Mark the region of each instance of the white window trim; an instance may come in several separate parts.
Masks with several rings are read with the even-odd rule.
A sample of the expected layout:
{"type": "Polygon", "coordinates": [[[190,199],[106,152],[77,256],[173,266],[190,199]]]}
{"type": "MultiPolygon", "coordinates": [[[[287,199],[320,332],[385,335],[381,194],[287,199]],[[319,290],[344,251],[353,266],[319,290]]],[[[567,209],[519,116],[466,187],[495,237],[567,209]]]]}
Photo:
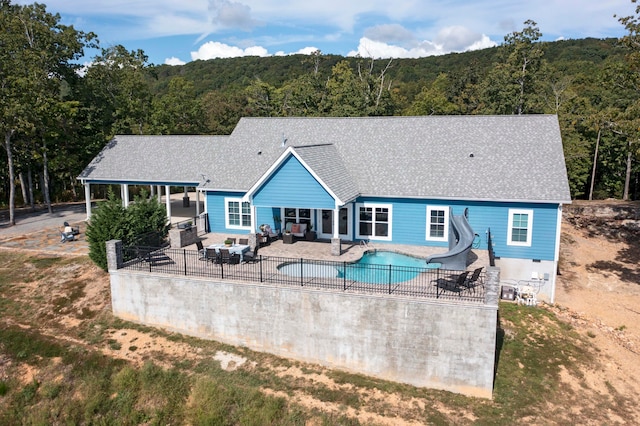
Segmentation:
{"type": "MultiPolygon", "coordinates": [[[[247,230],[251,231],[251,225],[247,226],[235,225],[230,225],[229,210],[229,202],[238,202],[240,205],[240,213],[242,217],[242,208],[243,198],[230,198],[225,197],[224,201],[225,217],[225,228],[230,229],[247,230]]],[[[250,208],[250,215],[253,216],[253,209],[250,208]]],[[[253,218],[251,218],[250,223],[253,223],[253,218]]],[[[241,221],[242,223],[242,218],[241,221]]]]}
{"type": "Polygon", "coordinates": [[[385,241],[392,241],[392,220],[393,204],[356,203],[356,228],[355,230],[357,239],[361,239],[385,241]],[[388,208],[388,236],[384,237],[377,236],[373,235],[360,235],[360,216],[359,209],[362,207],[373,208],[373,229],[375,233],[375,208],[388,208]]]}
{"type": "Polygon", "coordinates": [[[521,246],[530,247],[532,244],[532,236],[533,214],[533,210],[525,209],[509,209],[508,215],[507,241],[507,245],[512,246],[521,246]],[[527,242],[512,242],[513,219],[515,214],[528,214],[527,231],[527,242]]]}
{"type": "Polygon", "coordinates": [[[444,242],[448,242],[449,222],[449,211],[450,209],[446,206],[432,206],[426,206],[426,241],[444,242]],[[444,220],[444,232],[443,237],[433,237],[430,235],[431,219],[431,211],[445,211],[444,220]]]}

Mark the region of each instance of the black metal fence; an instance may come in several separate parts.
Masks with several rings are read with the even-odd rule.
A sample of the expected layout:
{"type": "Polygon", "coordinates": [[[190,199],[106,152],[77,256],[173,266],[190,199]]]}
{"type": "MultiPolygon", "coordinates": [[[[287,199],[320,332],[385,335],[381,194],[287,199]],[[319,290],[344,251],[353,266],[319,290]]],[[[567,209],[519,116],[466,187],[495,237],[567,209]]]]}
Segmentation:
{"type": "Polygon", "coordinates": [[[470,281],[471,273],[467,274],[465,279],[460,279],[463,271],[384,265],[360,264],[356,262],[343,262],[269,256],[260,256],[254,261],[247,262],[243,261],[234,264],[217,262],[216,258],[208,259],[204,254],[195,250],[143,247],[123,248],[122,258],[124,261],[121,267],[128,270],[143,271],[153,273],[266,283],[284,286],[296,286],[337,291],[373,294],[386,294],[452,300],[460,300],[484,303],[484,272],[474,281],[470,281]]]}

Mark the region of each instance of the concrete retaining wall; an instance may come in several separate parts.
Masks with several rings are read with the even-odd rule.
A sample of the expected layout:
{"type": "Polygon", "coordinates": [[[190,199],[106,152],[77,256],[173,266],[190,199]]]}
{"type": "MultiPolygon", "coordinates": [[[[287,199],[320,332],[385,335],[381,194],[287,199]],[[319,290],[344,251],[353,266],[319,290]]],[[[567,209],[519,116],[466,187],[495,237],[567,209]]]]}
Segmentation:
{"type": "Polygon", "coordinates": [[[203,279],[138,273],[111,269],[112,312],[120,318],[164,328],[186,334],[271,353],[281,356],[422,387],[442,389],[474,396],[491,398],[493,386],[497,313],[497,302],[487,305],[448,303],[437,300],[419,300],[388,296],[363,295],[239,282],[217,282],[203,279]]]}

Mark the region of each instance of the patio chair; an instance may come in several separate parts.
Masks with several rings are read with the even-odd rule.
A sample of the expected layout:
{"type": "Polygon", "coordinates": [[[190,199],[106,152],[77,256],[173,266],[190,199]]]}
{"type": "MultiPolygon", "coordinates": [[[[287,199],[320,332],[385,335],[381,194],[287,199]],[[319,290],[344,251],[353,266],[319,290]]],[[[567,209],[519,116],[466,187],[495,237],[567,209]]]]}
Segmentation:
{"type": "Polygon", "coordinates": [[[219,248],[220,258],[220,262],[222,263],[233,264],[238,264],[240,261],[240,257],[238,254],[234,253],[230,253],[228,249],[225,249],[221,248],[220,250],[219,248]]]}
{"type": "Polygon", "coordinates": [[[225,239],[225,241],[229,240],[233,243],[231,244],[236,244],[236,238],[233,238],[229,237],[225,239]]]}
{"type": "Polygon", "coordinates": [[[69,241],[74,241],[75,239],[74,233],[60,232],[61,236],[61,242],[63,243],[69,241]]]}
{"type": "Polygon", "coordinates": [[[447,291],[456,292],[460,295],[464,287],[464,284],[467,280],[470,271],[465,271],[461,273],[455,278],[453,279],[438,278],[435,285],[442,289],[447,291]]]}
{"type": "Polygon", "coordinates": [[[196,241],[195,245],[196,244],[198,252],[199,260],[207,260],[206,252],[201,241],[196,241]]]}
{"type": "Polygon", "coordinates": [[[246,245],[250,244],[248,242],[248,238],[240,238],[238,241],[239,244],[242,245],[246,245]]]}
{"type": "Polygon", "coordinates": [[[258,259],[258,251],[261,245],[257,244],[254,249],[254,250],[246,252],[243,256],[243,260],[246,262],[256,262],[258,259]]]}
{"type": "Polygon", "coordinates": [[[480,275],[484,267],[480,267],[475,269],[470,277],[468,277],[462,285],[462,286],[475,293],[475,289],[478,285],[483,286],[482,282],[480,280],[480,275]]]}
{"type": "Polygon", "coordinates": [[[219,252],[218,254],[215,249],[204,249],[205,251],[205,260],[210,261],[215,264],[217,264],[221,263],[219,252]]]}

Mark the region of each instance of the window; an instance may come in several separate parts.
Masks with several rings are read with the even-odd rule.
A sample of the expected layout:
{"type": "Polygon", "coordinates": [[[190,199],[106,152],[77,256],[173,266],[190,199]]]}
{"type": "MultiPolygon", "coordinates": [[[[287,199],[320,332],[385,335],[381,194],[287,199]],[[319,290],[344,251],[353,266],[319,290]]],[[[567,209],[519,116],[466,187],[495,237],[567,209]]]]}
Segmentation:
{"type": "Polygon", "coordinates": [[[361,204],[357,205],[358,211],[357,238],[387,240],[391,241],[391,215],[392,209],[391,205],[361,204]]]}
{"type": "Polygon", "coordinates": [[[286,229],[287,223],[306,223],[308,226],[311,225],[311,209],[284,208],[284,225],[286,229]]]}
{"type": "Polygon", "coordinates": [[[427,206],[426,240],[431,241],[448,241],[449,209],[441,206],[427,206]]]}
{"type": "Polygon", "coordinates": [[[243,202],[241,199],[227,198],[225,200],[226,209],[225,213],[226,227],[232,229],[251,229],[251,206],[249,202],[243,202]]]}
{"type": "Polygon", "coordinates": [[[517,246],[531,246],[532,233],[533,211],[531,210],[522,210],[510,209],[509,214],[508,229],[507,244],[517,246]]]}

